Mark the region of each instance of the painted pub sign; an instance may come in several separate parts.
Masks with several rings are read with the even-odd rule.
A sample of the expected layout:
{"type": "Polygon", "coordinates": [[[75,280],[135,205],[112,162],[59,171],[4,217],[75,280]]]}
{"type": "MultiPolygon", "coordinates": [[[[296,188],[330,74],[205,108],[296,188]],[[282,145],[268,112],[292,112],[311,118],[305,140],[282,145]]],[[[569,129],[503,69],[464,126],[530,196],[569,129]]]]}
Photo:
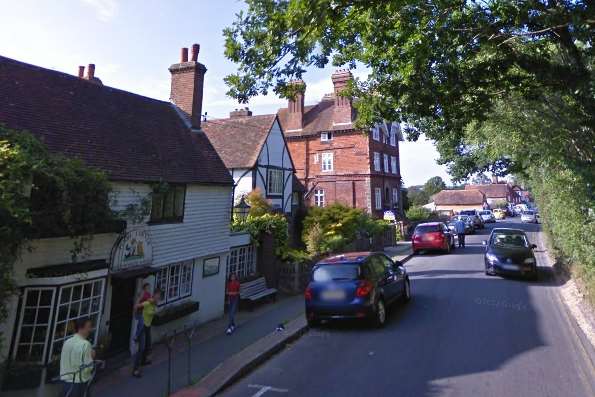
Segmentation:
{"type": "Polygon", "coordinates": [[[136,228],[125,232],[116,243],[112,251],[111,266],[111,272],[117,272],[127,270],[138,267],[147,266],[151,264],[152,260],[152,246],[149,229],[147,228],[136,228]]]}

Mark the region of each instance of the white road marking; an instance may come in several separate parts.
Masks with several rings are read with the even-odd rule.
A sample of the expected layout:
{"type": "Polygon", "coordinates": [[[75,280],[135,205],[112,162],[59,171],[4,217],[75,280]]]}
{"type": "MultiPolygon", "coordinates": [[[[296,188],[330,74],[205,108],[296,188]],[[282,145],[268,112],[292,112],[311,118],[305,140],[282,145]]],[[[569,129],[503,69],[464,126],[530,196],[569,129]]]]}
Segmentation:
{"type": "Polygon", "coordinates": [[[277,388],[270,386],[261,385],[249,384],[248,387],[251,388],[256,388],[260,389],[254,394],[250,397],[260,397],[266,393],[268,391],[270,391],[280,393],[287,393],[289,389],[283,389],[277,388]]]}

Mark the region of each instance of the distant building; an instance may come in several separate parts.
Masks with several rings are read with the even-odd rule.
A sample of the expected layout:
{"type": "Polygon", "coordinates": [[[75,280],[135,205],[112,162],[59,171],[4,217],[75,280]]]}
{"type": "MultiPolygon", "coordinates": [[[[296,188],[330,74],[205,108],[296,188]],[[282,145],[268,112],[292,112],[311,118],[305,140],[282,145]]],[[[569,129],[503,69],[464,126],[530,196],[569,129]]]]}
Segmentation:
{"type": "Polygon", "coordinates": [[[454,213],[457,213],[462,210],[467,210],[471,209],[482,210],[487,203],[486,197],[484,193],[478,190],[443,190],[433,196],[435,210],[441,212],[446,212],[450,211],[454,213]]]}
{"type": "Polygon", "coordinates": [[[465,186],[465,190],[478,190],[485,194],[487,202],[490,205],[500,202],[505,202],[508,204],[517,204],[521,202],[521,200],[517,193],[513,189],[508,183],[492,183],[490,184],[468,185],[465,186]]]}
{"type": "Polygon", "coordinates": [[[340,95],[352,78],[350,71],[340,70],[331,76],[334,88],[334,92],[323,97],[321,101],[312,106],[304,106],[305,85],[302,81],[294,83],[302,85],[304,89],[288,102],[288,107],[278,110],[279,120],[288,142],[288,146],[296,169],[296,175],[305,188],[304,201],[311,206],[327,206],[334,203],[341,203],[354,208],[360,208],[377,217],[382,217],[387,210],[393,210],[399,218],[402,214],[399,154],[399,142],[403,139],[399,123],[384,122],[377,125],[369,131],[364,131],[355,127],[356,112],[351,99],[340,95]]]}

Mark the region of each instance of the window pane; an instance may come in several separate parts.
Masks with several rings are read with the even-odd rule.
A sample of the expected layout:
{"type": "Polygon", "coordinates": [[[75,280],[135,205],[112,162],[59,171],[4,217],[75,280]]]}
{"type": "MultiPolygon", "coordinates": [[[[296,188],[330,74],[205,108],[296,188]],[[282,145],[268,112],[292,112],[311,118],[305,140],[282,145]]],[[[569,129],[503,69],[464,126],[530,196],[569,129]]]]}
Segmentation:
{"type": "Polygon", "coordinates": [[[28,308],[24,310],[23,321],[22,319],[23,324],[35,324],[36,310],[35,308],[28,308]]]}
{"type": "Polygon", "coordinates": [[[180,186],[175,188],[175,206],[174,210],[175,212],[175,216],[179,218],[183,217],[184,204],[185,192],[185,188],[184,186],[180,186]]]}
{"type": "Polygon", "coordinates": [[[163,218],[166,219],[170,219],[174,217],[174,199],[175,191],[169,191],[165,196],[165,200],[163,210],[163,218]]]}
{"type": "Polygon", "coordinates": [[[66,305],[60,305],[58,312],[58,321],[61,321],[66,320],[68,313],[68,304],[64,304],[66,305]]]}
{"type": "Polygon", "coordinates": [[[34,328],[31,326],[24,326],[21,328],[20,339],[20,343],[27,343],[31,342],[33,336],[33,332],[34,328]]]}
{"type": "Polygon", "coordinates": [[[152,196],[152,204],[151,219],[155,221],[156,220],[161,220],[163,217],[163,195],[160,193],[153,193],[152,196]]]}
{"type": "Polygon", "coordinates": [[[26,306],[32,307],[36,307],[38,303],[39,294],[39,290],[35,290],[31,291],[31,290],[27,292],[26,306]]]}
{"type": "Polygon", "coordinates": [[[88,298],[91,296],[92,292],[92,285],[90,284],[85,284],[83,288],[83,298],[88,298]]]}
{"type": "Polygon", "coordinates": [[[71,288],[67,287],[68,288],[63,288],[61,291],[60,303],[64,303],[70,301],[71,292],[71,288]]]}
{"type": "Polygon", "coordinates": [[[33,342],[38,343],[45,343],[45,340],[47,332],[47,327],[36,327],[35,330],[33,342]]]}
{"type": "Polygon", "coordinates": [[[72,301],[80,300],[81,298],[82,290],[82,286],[80,285],[73,287],[72,301]]]}
{"type": "Polygon", "coordinates": [[[49,323],[50,312],[50,308],[42,308],[38,309],[37,317],[37,321],[36,322],[37,324],[46,325],[49,323]]]}
{"type": "Polygon", "coordinates": [[[54,291],[48,290],[43,290],[42,292],[41,290],[40,302],[40,306],[50,306],[52,302],[51,303],[53,292],[54,291]]]}

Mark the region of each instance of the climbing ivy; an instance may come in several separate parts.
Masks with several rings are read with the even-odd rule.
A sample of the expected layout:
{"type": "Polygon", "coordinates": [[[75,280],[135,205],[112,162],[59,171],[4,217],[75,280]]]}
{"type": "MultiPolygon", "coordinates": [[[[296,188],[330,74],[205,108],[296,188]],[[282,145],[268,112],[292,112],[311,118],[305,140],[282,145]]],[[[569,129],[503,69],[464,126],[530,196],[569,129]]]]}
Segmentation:
{"type": "MultiPolygon", "coordinates": [[[[101,171],[87,167],[79,160],[66,158],[49,152],[43,144],[28,132],[12,130],[0,125],[0,242],[0,323],[6,319],[8,298],[14,293],[15,286],[12,277],[14,264],[23,250],[29,248],[28,241],[38,238],[68,236],[74,239],[71,255],[74,262],[86,250],[93,234],[113,230],[115,218],[109,206],[110,185],[105,174],[101,171]]],[[[3,337],[0,333],[0,345],[3,337]]]]}

